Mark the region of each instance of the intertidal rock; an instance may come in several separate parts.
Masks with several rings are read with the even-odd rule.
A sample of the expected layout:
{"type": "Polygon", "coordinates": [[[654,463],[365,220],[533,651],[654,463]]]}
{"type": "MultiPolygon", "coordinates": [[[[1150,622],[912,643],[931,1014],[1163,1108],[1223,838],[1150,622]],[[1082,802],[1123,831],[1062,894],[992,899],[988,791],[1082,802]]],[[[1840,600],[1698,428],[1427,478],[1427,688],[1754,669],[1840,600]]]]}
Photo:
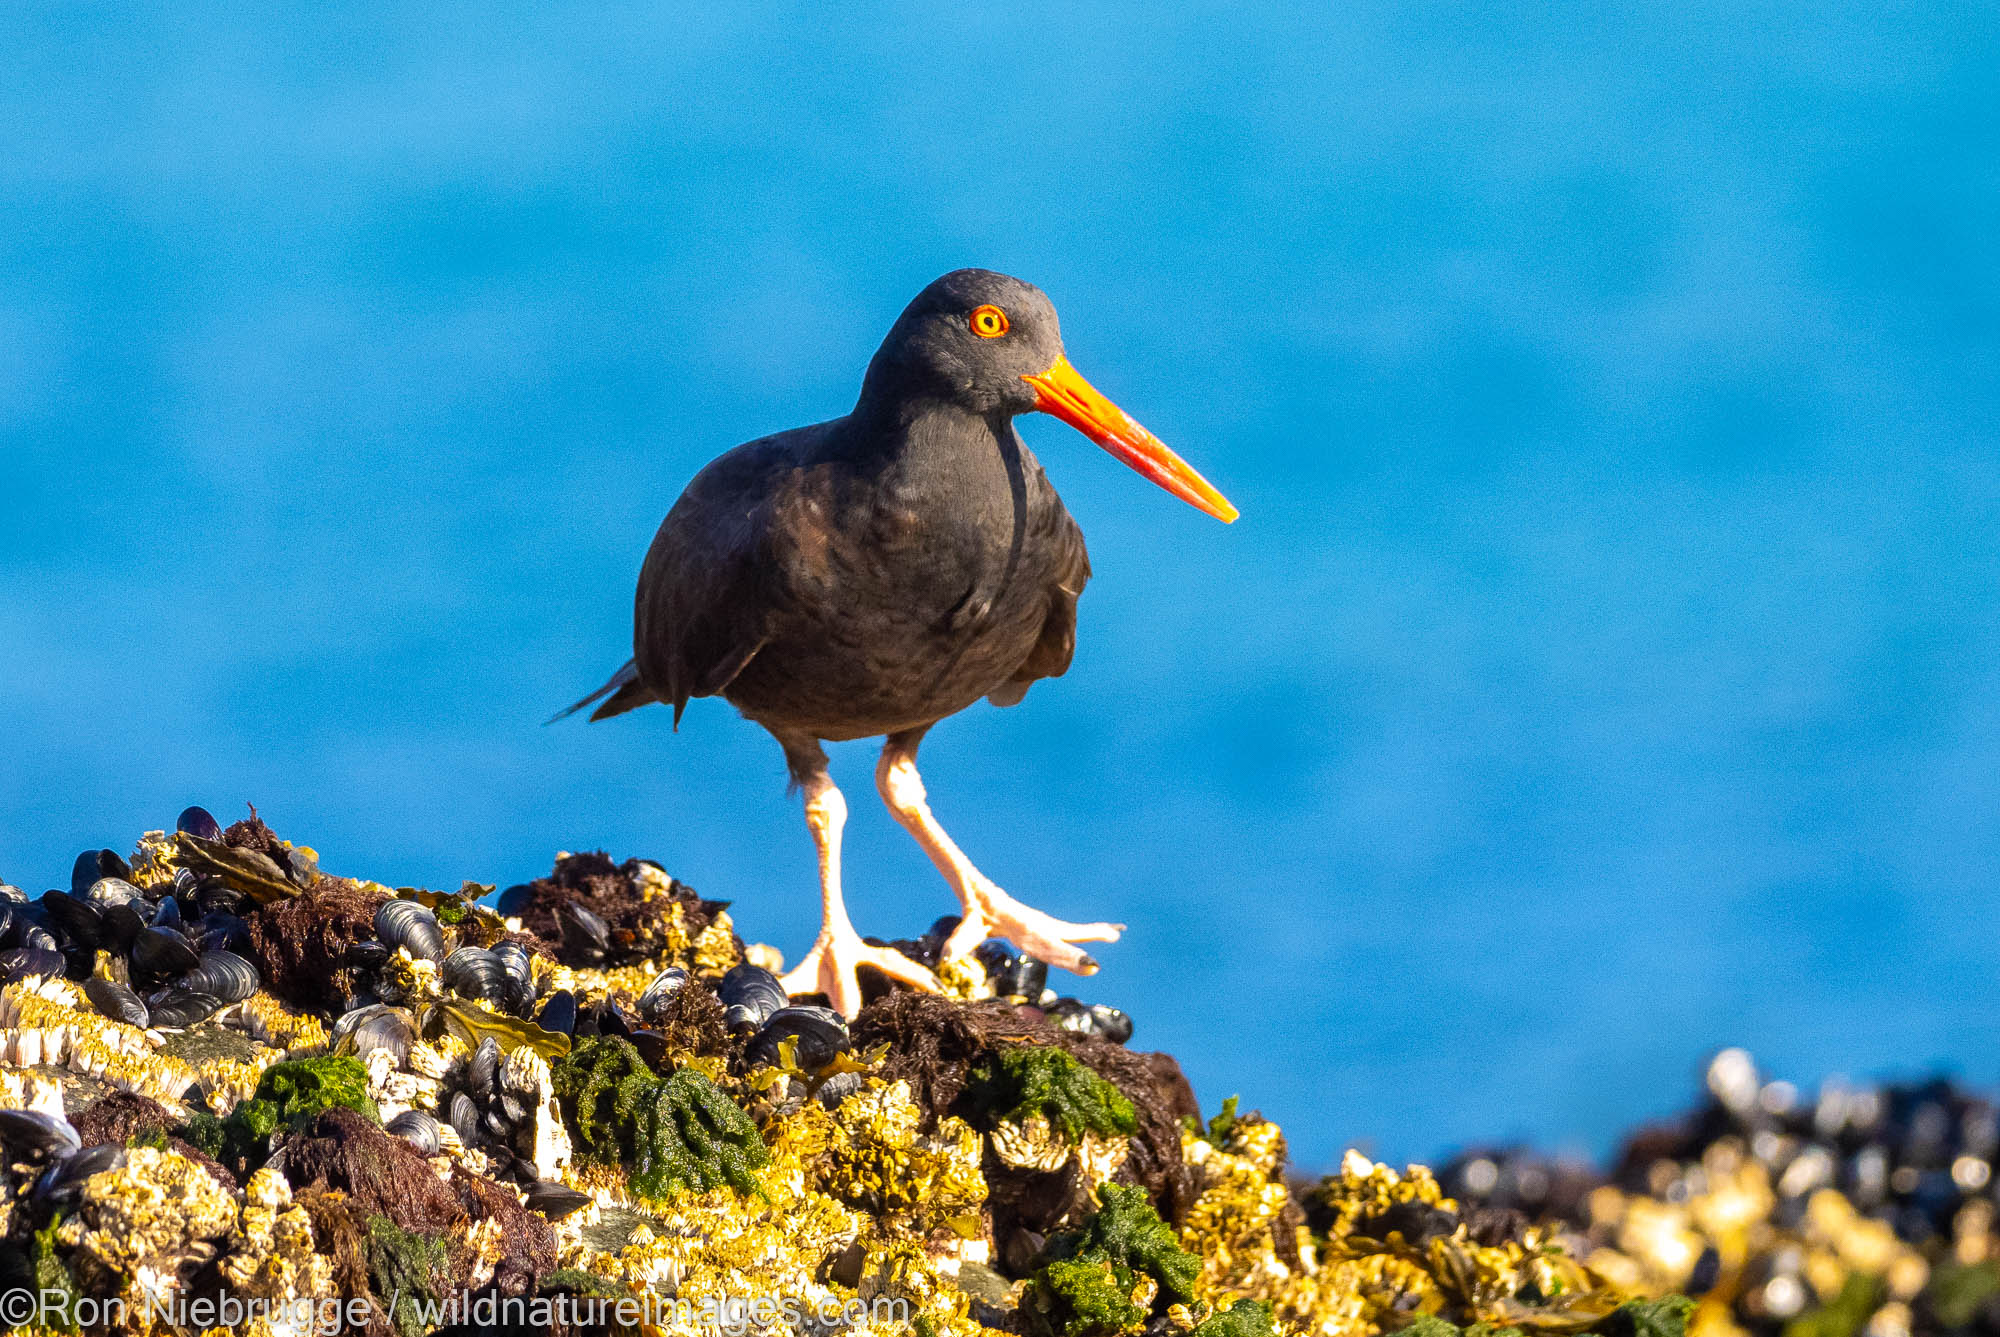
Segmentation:
{"type": "MultiPolygon", "coordinates": [[[[739,940],[728,913],[645,861],[563,854],[549,876],[509,888],[399,889],[333,875],[254,816],[227,827],[195,807],[132,852],[85,851],[63,889],[38,900],[0,887],[0,1286],[91,1295],[357,1299],[367,1337],[486,1327],[460,1308],[480,1298],[679,1301],[661,1331],[920,1337],[1351,1337],[1590,1333],[1611,1337],[1683,1337],[1685,1313],[1663,1293],[1711,1288],[1732,1298],[1717,1314],[1754,1329],[1796,1285],[1820,1305],[1840,1278],[1879,1278],[1868,1337],[1904,1337],[1890,1319],[1982,1312],[1977,1269],[2000,1266],[1964,1192],[1946,1212],[1935,1171],[1969,1184],[1968,1155],[1991,1170],[1992,1124],[1955,1096],[1891,1109],[1876,1166],[1860,1105],[1823,1136],[1745,1111],[1772,1103],[1735,1068],[1717,1078],[1723,1112],[1660,1142],[1614,1185],[1590,1181],[1590,1219],[1530,1220],[1525,1158],[1464,1170],[1463,1204],[1419,1166],[1399,1174],[1355,1156],[1317,1183],[1295,1178],[1278,1126],[1229,1104],[1206,1122],[1173,1058],[1131,1050],[1132,1019],[1109,1002],[1056,995],[1045,965],[1000,942],[944,963],[951,918],[898,945],[939,972],[940,996],[869,980],[869,1004],[851,1025],[813,996],[786,997],[775,950],[739,940]],[[1898,1238],[1915,1213],[1950,1226],[1960,1270],[1950,1300],[1912,1298],[1914,1267],[1945,1275],[1935,1251],[1898,1238]],[[1877,1199],[1825,1197],[1848,1180],[1882,1183],[1877,1199]],[[1871,1202],[1896,1212],[1893,1229],[1854,1211],[1871,1202]]],[[[1827,1325],[1791,1337],[1851,1337],[1827,1325]]]]}

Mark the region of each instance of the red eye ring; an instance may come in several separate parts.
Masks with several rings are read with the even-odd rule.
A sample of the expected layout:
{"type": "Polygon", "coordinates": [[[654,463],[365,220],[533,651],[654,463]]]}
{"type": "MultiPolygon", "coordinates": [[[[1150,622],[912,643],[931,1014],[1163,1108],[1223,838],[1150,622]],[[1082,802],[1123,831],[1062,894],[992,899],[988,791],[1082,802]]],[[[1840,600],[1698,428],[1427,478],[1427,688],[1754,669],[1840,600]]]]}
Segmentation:
{"type": "Polygon", "coordinates": [[[982,338],[997,338],[1006,334],[1011,326],[1005,311],[995,305],[987,304],[978,307],[970,313],[968,324],[973,333],[982,338]]]}

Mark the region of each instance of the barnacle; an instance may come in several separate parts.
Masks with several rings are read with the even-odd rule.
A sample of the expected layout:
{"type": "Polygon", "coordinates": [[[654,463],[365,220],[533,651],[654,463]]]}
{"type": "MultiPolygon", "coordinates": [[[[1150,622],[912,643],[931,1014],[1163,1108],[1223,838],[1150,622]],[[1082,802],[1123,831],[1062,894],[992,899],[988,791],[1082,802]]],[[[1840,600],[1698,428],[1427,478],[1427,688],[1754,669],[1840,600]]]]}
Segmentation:
{"type": "Polygon", "coordinates": [[[236,1202],[199,1164],[175,1151],[136,1146],[126,1152],[124,1165],[90,1177],[83,1184],[77,1215],[63,1223],[55,1237],[105,1271],[137,1282],[150,1289],[165,1285],[184,1263],[212,1258],[216,1243],[232,1233],[239,1217],[236,1202]]]}
{"type": "Polygon", "coordinates": [[[921,1132],[923,1116],[903,1082],[885,1083],[872,1078],[867,1088],[847,1097],[833,1114],[825,1143],[827,1166],[817,1185],[850,1205],[884,1218],[885,1225],[922,1237],[951,1223],[976,1233],[978,1213],[988,1191],[980,1166],[980,1136],[960,1119],[944,1118],[933,1133],[921,1132]]]}
{"type": "Polygon", "coordinates": [[[240,1222],[217,1269],[236,1294],[283,1301],[327,1295],[333,1287],[331,1260],[315,1251],[310,1215],[293,1203],[290,1187],[281,1175],[266,1167],[253,1174],[245,1187],[240,1222]]]}
{"type": "Polygon", "coordinates": [[[1236,1118],[1233,1098],[1203,1136],[1184,1129],[1183,1154],[1194,1178],[1197,1195],[1181,1222],[1182,1245],[1202,1256],[1202,1291],[1271,1300],[1281,1292],[1289,1277],[1289,1268],[1278,1255],[1278,1231],[1289,1229],[1280,1218],[1291,1196],[1281,1178],[1282,1138],[1277,1125],[1264,1119],[1236,1118]]]}

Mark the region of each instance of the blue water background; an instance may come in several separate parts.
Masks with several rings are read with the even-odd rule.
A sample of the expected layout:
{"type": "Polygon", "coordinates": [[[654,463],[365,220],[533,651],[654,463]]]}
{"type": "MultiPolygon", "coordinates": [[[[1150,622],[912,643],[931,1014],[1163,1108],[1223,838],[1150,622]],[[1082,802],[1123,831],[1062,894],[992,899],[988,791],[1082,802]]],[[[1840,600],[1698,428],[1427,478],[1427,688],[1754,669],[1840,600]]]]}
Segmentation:
{"type": "MultiPolygon", "coordinates": [[[[89,844],[123,844],[197,800],[232,818],[246,800],[340,871],[429,886],[533,877],[560,847],[651,855],[794,956],[816,922],[810,849],[775,746],[717,702],[595,726],[539,724],[627,656],[631,583],[656,523],[696,467],[737,440],[843,412],[881,332],[924,281],[966,263],[1022,274],[1056,298],[1075,364],[1218,481],[1245,513],[1228,529],[1159,493],[1050,419],[1023,424],[1093,544],[1076,668],[1011,711],[977,708],[933,733],[925,767],[939,813],[997,880],[1051,911],[1133,925],[1084,994],[1130,1008],[1143,1044],[1179,1054],[1207,1105],[1235,1091],[1284,1123],[1301,1161],[1325,1165],[1351,1142],[1407,1158],[1498,1135],[1599,1152],[1629,1122],[1676,1106],[1711,1046],[1741,1042],[1794,1079],[1951,1069],[2000,1080],[2000,31],[1991,4],[1357,4],[364,6],[7,6],[0,94],[0,876],[40,892],[89,844]]],[[[953,902],[870,795],[868,752],[835,755],[852,803],[848,885],[863,932],[912,933],[953,902]]]]}

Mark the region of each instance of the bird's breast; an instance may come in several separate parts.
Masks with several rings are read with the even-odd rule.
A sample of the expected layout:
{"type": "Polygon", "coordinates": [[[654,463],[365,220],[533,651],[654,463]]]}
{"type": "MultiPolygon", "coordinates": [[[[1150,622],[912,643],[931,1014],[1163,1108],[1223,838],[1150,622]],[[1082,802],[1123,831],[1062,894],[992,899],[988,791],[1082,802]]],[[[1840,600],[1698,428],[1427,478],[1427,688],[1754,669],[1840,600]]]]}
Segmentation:
{"type": "Polygon", "coordinates": [[[1009,459],[996,450],[988,468],[889,470],[871,476],[826,466],[800,470],[774,505],[771,529],[773,596],[766,643],[726,694],[752,718],[813,731],[823,738],[858,737],[918,726],[962,709],[1003,684],[1033,648],[1045,616],[1052,555],[1035,544],[1035,508],[1052,500],[1038,465],[1023,451],[1009,459]]]}

